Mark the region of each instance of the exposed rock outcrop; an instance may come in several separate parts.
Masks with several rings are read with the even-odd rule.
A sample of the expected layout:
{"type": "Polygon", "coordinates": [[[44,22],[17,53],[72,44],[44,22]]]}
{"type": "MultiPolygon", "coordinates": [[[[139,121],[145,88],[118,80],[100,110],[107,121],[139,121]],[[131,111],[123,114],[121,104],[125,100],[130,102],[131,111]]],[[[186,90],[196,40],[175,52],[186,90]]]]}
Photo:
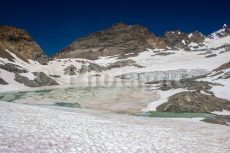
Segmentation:
{"type": "Polygon", "coordinates": [[[62,76],[58,75],[48,75],[54,78],[60,78],[62,76]]]}
{"type": "Polygon", "coordinates": [[[216,115],[216,116],[203,119],[202,121],[209,123],[218,124],[229,126],[230,120],[230,115],[216,115]]]}
{"type": "Polygon", "coordinates": [[[67,75],[76,75],[77,68],[75,66],[71,65],[69,66],[68,66],[63,70],[65,71],[64,74],[67,75]]]}
{"type": "Polygon", "coordinates": [[[115,61],[117,62],[110,64],[106,67],[108,69],[119,68],[127,66],[133,66],[139,68],[141,68],[145,67],[137,64],[136,63],[136,62],[130,59],[126,59],[128,60],[115,61]]]}
{"type": "Polygon", "coordinates": [[[7,85],[8,83],[0,77],[0,85],[7,85]]]}
{"type": "Polygon", "coordinates": [[[191,42],[199,44],[199,43],[203,43],[204,41],[205,36],[201,33],[196,31],[197,32],[190,33],[190,34],[179,31],[169,31],[171,32],[166,32],[164,36],[161,38],[160,39],[165,42],[166,46],[167,46],[174,49],[183,49],[188,47],[188,46],[191,42]]]}
{"type": "Polygon", "coordinates": [[[230,36],[230,29],[228,25],[224,24],[222,28],[219,30],[213,33],[208,37],[214,39],[222,38],[228,36],[230,36]]]}
{"type": "Polygon", "coordinates": [[[106,68],[97,64],[93,63],[90,62],[88,66],[88,71],[91,72],[89,71],[102,72],[104,70],[106,70],[106,68]]]}
{"type": "MultiPolygon", "coordinates": [[[[214,94],[210,91],[209,90],[213,87],[211,86],[216,86],[220,85],[220,84],[209,82],[201,81],[197,81],[193,79],[182,79],[178,81],[171,80],[173,81],[165,80],[165,82],[160,81],[156,82],[152,82],[155,83],[156,85],[156,83],[160,84],[158,89],[164,91],[166,91],[172,89],[184,88],[188,90],[198,91],[197,92],[203,91],[210,94],[214,94]]],[[[147,84],[151,84],[151,82],[147,82],[147,84]]]]}
{"type": "Polygon", "coordinates": [[[101,71],[106,70],[106,68],[97,64],[89,62],[90,63],[85,64],[84,63],[78,71],[81,75],[82,74],[93,71],[98,72],[103,72],[101,71]]]}
{"type": "Polygon", "coordinates": [[[33,60],[38,61],[42,64],[46,64],[47,60],[46,56],[45,56],[43,51],[40,47],[25,30],[19,29],[15,27],[11,26],[0,26],[0,57],[6,58],[10,60],[11,61],[13,61],[13,57],[6,52],[5,49],[6,49],[13,53],[19,58],[26,62],[28,62],[28,59],[32,59],[33,60]]]}
{"type": "Polygon", "coordinates": [[[19,73],[24,73],[29,72],[27,70],[15,64],[10,63],[6,63],[4,64],[0,64],[0,68],[10,72],[19,73]]]}
{"type": "Polygon", "coordinates": [[[161,105],[157,107],[157,111],[168,112],[205,112],[222,111],[223,109],[228,110],[230,110],[230,105],[229,103],[230,101],[224,99],[218,98],[214,96],[200,93],[201,92],[180,92],[182,93],[178,93],[168,98],[168,102],[161,105]]]}
{"type": "Polygon", "coordinates": [[[229,79],[230,77],[230,62],[228,62],[224,64],[213,70],[213,74],[210,76],[213,77],[218,75],[218,78],[216,79],[229,79]]]}
{"type": "Polygon", "coordinates": [[[25,85],[25,86],[32,87],[50,86],[55,85],[59,85],[56,81],[45,74],[46,73],[40,72],[33,72],[33,74],[37,77],[33,80],[31,80],[24,76],[22,76],[16,73],[15,76],[15,81],[19,82],[25,85]]]}
{"type": "Polygon", "coordinates": [[[229,69],[230,67],[230,61],[226,63],[213,70],[214,71],[221,71],[227,69],[229,69]]]}
{"type": "Polygon", "coordinates": [[[101,71],[106,70],[106,68],[97,64],[89,62],[82,62],[81,68],[80,69],[76,67],[73,65],[68,66],[64,69],[65,73],[63,74],[68,75],[76,75],[77,73],[82,74],[93,71],[98,72],[103,72],[101,71]]]}

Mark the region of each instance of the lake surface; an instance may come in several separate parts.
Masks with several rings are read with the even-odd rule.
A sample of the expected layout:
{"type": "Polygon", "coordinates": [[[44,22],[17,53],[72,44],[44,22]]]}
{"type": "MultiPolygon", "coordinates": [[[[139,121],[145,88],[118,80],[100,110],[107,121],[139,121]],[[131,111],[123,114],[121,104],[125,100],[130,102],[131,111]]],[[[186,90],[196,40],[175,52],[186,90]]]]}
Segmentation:
{"type": "Polygon", "coordinates": [[[149,102],[153,102],[159,98],[160,98],[156,91],[151,90],[149,86],[139,87],[130,87],[124,86],[126,87],[74,87],[68,88],[48,89],[42,90],[28,91],[6,92],[0,93],[0,101],[4,101],[11,102],[28,104],[32,105],[55,106],[67,107],[76,108],[85,108],[97,110],[105,110],[114,112],[119,113],[131,114],[139,116],[150,117],[178,118],[187,118],[200,117],[204,118],[209,117],[213,117],[213,114],[201,113],[184,113],[162,112],[154,112],[156,111],[142,113],[141,110],[146,107],[149,102]]]}
{"type": "Polygon", "coordinates": [[[157,93],[149,89],[149,87],[130,87],[124,86],[126,87],[75,87],[69,88],[51,89],[32,91],[26,91],[10,92],[0,93],[0,101],[14,102],[18,103],[33,104],[51,105],[58,104],[68,103],[68,106],[71,106],[71,104],[79,104],[83,108],[95,109],[100,110],[106,110],[121,113],[135,113],[140,112],[142,108],[146,107],[147,104],[155,100],[159,97],[157,93]]]}

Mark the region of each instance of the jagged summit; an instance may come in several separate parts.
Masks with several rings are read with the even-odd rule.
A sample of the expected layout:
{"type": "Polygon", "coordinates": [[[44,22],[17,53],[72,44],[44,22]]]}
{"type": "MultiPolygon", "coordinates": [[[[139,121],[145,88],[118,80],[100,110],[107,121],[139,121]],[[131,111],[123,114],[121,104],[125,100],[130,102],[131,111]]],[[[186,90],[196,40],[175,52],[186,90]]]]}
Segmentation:
{"type": "Polygon", "coordinates": [[[211,34],[209,37],[213,39],[224,38],[222,37],[230,36],[230,29],[228,25],[226,24],[224,24],[221,29],[211,34]]]}
{"type": "Polygon", "coordinates": [[[119,57],[123,58],[125,54],[130,54],[134,55],[147,49],[147,48],[152,49],[158,48],[159,49],[184,49],[188,47],[190,43],[194,43],[199,44],[204,42],[205,36],[201,33],[197,31],[190,33],[186,33],[179,31],[170,31],[166,32],[164,36],[160,37],[156,37],[155,34],[150,32],[147,28],[140,25],[127,25],[123,23],[116,23],[109,28],[105,30],[98,32],[90,34],[87,36],[77,40],[62,50],[57,53],[55,57],[58,58],[77,58],[96,59],[101,56],[108,56],[119,55],[119,57]]]}
{"type": "Polygon", "coordinates": [[[162,39],[168,47],[175,49],[182,49],[187,48],[190,43],[195,43],[200,44],[198,43],[203,43],[205,36],[201,33],[197,31],[196,31],[192,33],[185,33],[179,30],[175,31],[170,31],[166,32],[164,36],[161,38],[159,39],[162,39]]]}
{"type": "MultiPolygon", "coordinates": [[[[216,39],[225,37],[230,35],[229,25],[224,24],[221,29],[213,33],[207,37],[200,32],[199,31],[195,31],[191,33],[186,33],[179,30],[173,31],[168,31],[161,37],[156,37],[154,33],[150,32],[146,27],[136,24],[137,25],[128,25],[124,23],[120,22],[112,25],[112,26],[104,30],[98,32],[92,33],[75,41],[57,53],[54,57],[57,58],[81,58],[93,60],[97,59],[100,57],[117,55],[120,58],[125,58],[131,56],[135,56],[147,49],[160,49],[167,50],[171,49],[178,50],[182,49],[185,50],[198,50],[196,49],[207,47],[204,42],[206,38],[216,39]]],[[[0,26],[0,45],[1,57],[6,57],[12,60],[12,57],[5,52],[6,49],[13,52],[22,59],[28,62],[28,59],[39,61],[41,63],[46,63],[46,57],[43,52],[43,51],[39,46],[25,30],[17,28],[12,26],[0,26]]]]}
{"type": "Polygon", "coordinates": [[[225,24],[224,23],[223,28],[228,28],[228,26],[229,25],[225,24]]]}
{"type": "Polygon", "coordinates": [[[13,60],[12,57],[10,57],[9,53],[6,52],[6,50],[8,50],[15,53],[17,56],[23,60],[28,62],[28,59],[36,60],[40,62],[41,63],[45,63],[46,59],[43,51],[41,48],[32,38],[25,30],[16,28],[17,27],[11,26],[0,26],[0,48],[1,52],[0,57],[7,57],[11,60],[13,60]]]}
{"type": "Polygon", "coordinates": [[[112,25],[113,26],[108,29],[109,30],[115,30],[113,31],[122,30],[128,28],[129,28],[129,26],[122,22],[118,23],[116,23],[112,25]]]}
{"type": "Polygon", "coordinates": [[[107,29],[99,32],[93,33],[87,36],[77,40],[59,52],[55,57],[58,58],[71,57],[76,58],[96,59],[100,56],[109,56],[116,55],[121,54],[119,55],[124,55],[128,53],[133,53],[135,54],[144,50],[147,48],[154,48],[156,44],[153,43],[157,41],[157,39],[154,34],[148,31],[148,29],[142,26],[136,25],[130,26],[123,23],[118,23],[107,29]]]}

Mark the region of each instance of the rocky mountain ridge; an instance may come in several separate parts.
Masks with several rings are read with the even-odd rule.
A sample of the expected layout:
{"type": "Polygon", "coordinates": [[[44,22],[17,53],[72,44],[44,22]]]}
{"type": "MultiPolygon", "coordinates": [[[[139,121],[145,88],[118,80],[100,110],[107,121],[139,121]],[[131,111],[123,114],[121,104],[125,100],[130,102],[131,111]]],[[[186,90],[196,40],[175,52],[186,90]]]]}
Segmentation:
{"type": "Polygon", "coordinates": [[[224,24],[222,28],[219,30],[215,32],[208,36],[211,38],[216,39],[225,37],[230,36],[230,29],[228,25],[224,24]]]}
{"type": "MultiPolygon", "coordinates": [[[[229,36],[230,36],[230,31],[229,27],[225,24],[221,29],[215,32],[208,36],[206,36],[201,33],[197,31],[190,33],[185,33],[178,30],[176,31],[168,31],[161,37],[157,37],[146,28],[142,26],[138,25],[127,25],[123,23],[118,23],[113,25],[109,28],[101,31],[90,34],[88,36],[78,39],[57,53],[53,58],[82,58],[91,60],[95,60],[100,57],[111,56],[117,56],[121,59],[126,58],[132,56],[136,56],[147,49],[178,50],[182,49],[187,51],[192,50],[197,50],[202,49],[206,46],[204,42],[206,38],[213,39],[223,38],[229,36]]],[[[11,26],[0,26],[0,57],[6,58],[9,60],[13,61],[14,57],[10,53],[5,50],[15,53],[14,54],[24,61],[28,62],[28,58],[39,62],[42,64],[47,64],[48,59],[44,52],[41,48],[32,38],[25,30],[21,29],[11,26]]]]}
{"type": "Polygon", "coordinates": [[[6,58],[11,61],[13,61],[14,57],[8,52],[5,50],[7,50],[14,53],[15,54],[22,60],[28,62],[28,58],[29,59],[40,62],[42,64],[48,63],[47,62],[47,58],[40,46],[35,42],[32,38],[25,30],[16,28],[17,27],[9,26],[0,26],[0,57],[6,58]]]}
{"type": "Polygon", "coordinates": [[[198,48],[205,46],[204,42],[206,38],[216,39],[217,37],[222,38],[230,35],[230,31],[228,26],[224,24],[223,28],[215,32],[209,36],[206,36],[201,33],[197,31],[190,33],[186,33],[179,31],[169,31],[165,33],[163,37],[157,37],[146,28],[142,26],[138,25],[127,25],[123,23],[116,23],[112,27],[102,31],[90,34],[88,36],[78,39],[60,51],[55,55],[55,58],[84,58],[88,59],[93,60],[97,59],[102,56],[110,56],[119,55],[119,58],[125,58],[127,54],[133,54],[129,56],[135,56],[139,53],[147,49],[161,49],[165,50],[174,49],[194,50],[194,48],[198,48]],[[193,48],[189,48],[192,46],[193,48]]]}

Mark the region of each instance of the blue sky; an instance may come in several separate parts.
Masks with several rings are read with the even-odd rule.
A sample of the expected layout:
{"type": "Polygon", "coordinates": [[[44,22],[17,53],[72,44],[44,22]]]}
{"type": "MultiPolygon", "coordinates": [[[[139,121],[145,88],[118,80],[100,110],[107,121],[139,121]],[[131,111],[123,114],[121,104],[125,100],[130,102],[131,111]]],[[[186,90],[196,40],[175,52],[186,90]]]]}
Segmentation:
{"type": "Polygon", "coordinates": [[[44,0],[16,0],[14,1],[7,1],[1,2],[0,17],[0,25],[12,25],[21,28],[26,29],[44,50],[48,55],[52,55],[73,41],[92,32],[99,31],[109,27],[113,24],[119,22],[123,22],[127,24],[139,24],[147,27],[152,32],[158,36],[162,36],[166,30],[177,30],[179,29],[185,32],[191,32],[197,30],[205,34],[209,34],[218,29],[225,23],[230,24],[230,0],[167,0],[163,0],[155,2],[150,0],[127,0],[105,1],[99,0],[95,1],[83,0],[85,1],[63,0],[52,1],[44,0]]]}

